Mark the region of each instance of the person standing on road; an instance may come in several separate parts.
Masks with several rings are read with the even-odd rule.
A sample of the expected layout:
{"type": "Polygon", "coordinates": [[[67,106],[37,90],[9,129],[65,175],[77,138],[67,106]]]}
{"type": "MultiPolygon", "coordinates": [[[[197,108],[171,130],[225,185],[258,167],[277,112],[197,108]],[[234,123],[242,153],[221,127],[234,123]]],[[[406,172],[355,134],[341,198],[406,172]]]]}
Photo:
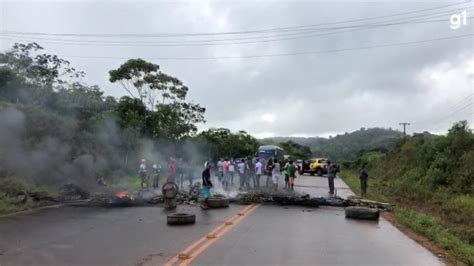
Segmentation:
{"type": "Polygon", "coordinates": [[[336,169],[331,162],[331,161],[328,160],[327,163],[327,176],[329,188],[329,193],[330,195],[334,195],[334,179],[336,175],[336,169]]]}
{"type": "Polygon", "coordinates": [[[271,158],[269,158],[266,164],[265,169],[267,177],[266,180],[266,186],[267,188],[270,187],[271,180],[273,167],[274,167],[273,163],[273,159],[271,158]]]}
{"type": "Polygon", "coordinates": [[[288,188],[290,188],[289,183],[289,174],[288,170],[289,172],[290,162],[291,160],[286,162],[283,168],[283,172],[285,177],[285,189],[288,188]]]}
{"type": "Polygon", "coordinates": [[[272,179],[273,187],[274,191],[277,191],[278,187],[278,182],[281,174],[280,163],[277,161],[279,160],[275,158],[273,164],[272,175],[272,179]]]}
{"type": "Polygon", "coordinates": [[[255,167],[252,161],[251,157],[248,157],[246,161],[246,186],[247,190],[250,190],[250,184],[252,180],[252,183],[254,188],[256,187],[255,172],[255,167]]]}
{"type": "Polygon", "coordinates": [[[239,174],[240,180],[240,185],[239,190],[243,190],[246,183],[246,168],[245,159],[241,159],[240,163],[237,166],[239,174]]]}
{"type": "Polygon", "coordinates": [[[205,165],[205,167],[202,173],[202,183],[203,185],[202,189],[202,193],[204,200],[202,207],[204,209],[208,209],[208,200],[211,195],[211,193],[210,191],[213,186],[212,182],[211,181],[211,173],[210,171],[211,167],[210,163],[206,162],[205,165]]]}
{"type": "Polygon", "coordinates": [[[223,160],[221,157],[217,163],[218,177],[219,182],[222,182],[223,178],[223,160]]]}
{"type": "Polygon", "coordinates": [[[288,185],[289,189],[294,190],[294,182],[296,178],[296,174],[297,168],[292,160],[290,160],[289,163],[287,172],[288,176],[288,185]]]}
{"type": "Polygon", "coordinates": [[[146,187],[144,186],[148,187],[147,178],[147,173],[146,160],[142,158],[138,173],[141,180],[141,187],[142,189],[146,187]]]}
{"type": "Polygon", "coordinates": [[[263,170],[263,166],[259,159],[257,157],[255,167],[255,179],[256,185],[255,183],[255,188],[258,189],[260,188],[260,180],[263,170]]]}
{"type": "Polygon", "coordinates": [[[161,170],[161,165],[154,164],[153,167],[154,172],[153,183],[153,188],[158,188],[159,186],[159,182],[161,170]]]}
{"type": "Polygon", "coordinates": [[[170,161],[168,165],[168,177],[167,182],[171,182],[175,183],[176,181],[177,170],[176,167],[176,160],[172,157],[170,157],[170,161]]]}
{"type": "Polygon", "coordinates": [[[176,173],[178,180],[180,189],[184,188],[183,187],[184,179],[184,172],[185,174],[184,167],[184,163],[182,158],[178,158],[177,162],[176,163],[176,173]]]}
{"type": "Polygon", "coordinates": [[[366,197],[367,195],[368,174],[366,168],[366,164],[363,164],[361,169],[359,170],[359,174],[361,189],[361,195],[362,197],[366,197]]]}
{"type": "Polygon", "coordinates": [[[228,189],[229,181],[229,167],[230,163],[227,157],[226,157],[223,162],[223,179],[222,183],[224,190],[226,190],[228,189]]]}
{"type": "Polygon", "coordinates": [[[229,170],[230,184],[233,185],[234,183],[233,184],[235,169],[235,163],[233,160],[229,162],[229,170]]]}

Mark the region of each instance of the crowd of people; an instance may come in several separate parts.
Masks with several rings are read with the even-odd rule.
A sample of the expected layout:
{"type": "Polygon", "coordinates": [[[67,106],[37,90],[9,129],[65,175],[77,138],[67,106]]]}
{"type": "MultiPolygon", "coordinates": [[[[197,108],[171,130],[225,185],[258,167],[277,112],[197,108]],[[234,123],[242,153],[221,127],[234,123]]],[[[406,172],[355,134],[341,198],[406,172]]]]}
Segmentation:
{"type": "Polygon", "coordinates": [[[293,189],[294,181],[296,177],[297,167],[296,163],[291,160],[281,161],[271,158],[265,160],[258,158],[244,158],[238,159],[220,158],[214,165],[210,159],[205,164],[202,170],[191,160],[176,159],[171,156],[166,165],[166,170],[164,170],[161,164],[155,163],[152,166],[151,174],[148,170],[147,161],[142,158],[138,171],[141,188],[148,188],[151,182],[153,188],[159,188],[160,178],[166,175],[166,181],[175,183],[182,189],[187,186],[191,189],[196,178],[204,177],[204,172],[209,172],[210,177],[214,173],[217,178],[218,182],[222,184],[223,189],[228,191],[236,182],[239,190],[259,190],[263,185],[277,191],[279,181],[282,175],[284,175],[285,181],[285,188],[289,189],[293,189]],[[266,182],[262,185],[264,177],[266,182]]]}
{"type": "Polygon", "coordinates": [[[216,168],[218,180],[226,191],[229,187],[234,184],[234,177],[238,176],[239,180],[238,187],[239,190],[259,190],[263,185],[266,187],[276,191],[278,188],[279,181],[284,174],[285,178],[285,189],[293,189],[298,167],[293,160],[280,161],[277,159],[270,158],[266,160],[258,158],[244,158],[231,160],[227,158],[220,158],[216,164],[216,168]],[[263,178],[266,178],[265,184],[263,184],[263,178]]]}
{"type": "MultiPolygon", "coordinates": [[[[290,190],[294,190],[295,180],[297,176],[298,166],[295,161],[290,159],[283,161],[276,159],[270,158],[266,160],[258,158],[245,158],[237,159],[221,158],[214,164],[209,160],[205,162],[203,169],[194,164],[193,160],[174,159],[170,156],[167,166],[166,181],[178,184],[182,190],[188,182],[189,189],[193,186],[194,180],[200,177],[202,178],[202,186],[208,191],[213,187],[212,180],[212,173],[214,173],[222,187],[225,191],[229,191],[234,184],[234,180],[238,177],[238,188],[240,191],[259,190],[262,186],[263,178],[265,178],[265,187],[270,190],[277,191],[280,179],[284,176],[284,188],[290,190]]],[[[142,158],[138,171],[142,188],[149,188],[149,177],[152,176],[152,188],[159,188],[160,180],[162,176],[162,166],[159,164],[153,164],[152,169],[152,175],[148,174],[146,160],[142,158]]],[[[327,175],[329,190],[329,194],[333,195],[335,193],[334,180],[336,176],[337,169],[328,159],[327,164],[327,175]]],[[[367,194],[367,179],[368,175],[364,165],[359,173],[361,184],[361,193],[364,198],[367,194]]]]}
{"type": "Polygon", "coordinates": [[[199,172],[198,168],[193,162],[193,160],[186,161],[181,158],[177,160],[171,156],[166,165],[166,174],[164,175],[163,172],[162,165],[157,163],[153,164],[151,175],[148,171],[146,159],[142,159],[139,168],[138,172],[140,179],[141,184],[141,188],[148,188],[150,181],[150,177],[152,177],[152,188],[159,188],[160,181],[161,177],[166,176],[166,182],[172,182],[178,184],[180,188],[184,188],[186,182],[188,182],[190,187],[192,187],[195,178],[199,172]]]}

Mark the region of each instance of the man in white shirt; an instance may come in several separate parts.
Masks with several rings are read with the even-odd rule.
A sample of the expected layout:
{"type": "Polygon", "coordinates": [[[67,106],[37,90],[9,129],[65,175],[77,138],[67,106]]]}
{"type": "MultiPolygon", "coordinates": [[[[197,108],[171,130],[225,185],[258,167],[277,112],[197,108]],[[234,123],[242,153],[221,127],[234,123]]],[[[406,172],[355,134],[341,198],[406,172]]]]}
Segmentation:
{"type": "Polygon", "coordinates": [[[147,180],[147,173],[146,160],[144,159],[142,159],[139,167],[139,171],[138,171],[141,181],[141,188],[145,188],[145,186],[148,187],[147,180]]]}
{"type": "Polygon", "coordinates": [[[234,175],[235,169],[234,163],[232,160],[229,165],[229,170],[230,182],[232,186],[233,184],[234,175]]]}
{"type": "Polygon", "coordinates": [[[263,170],[263,166],[259,159],[257,157],[255,167],[256,188],[258,189],[260,186],[260,178],[262,174],[263,170]]]}
{"type": "Polygon", "coordinates": [[[243,190],[246,183],[246,166],[244,158],[243,160],[242,158],[240,163],[238,163],[237,167],[240,179],[240,185],[239,190],[243,190]]]}
{"type": "Polygon", "coordinates": [[[272,170],[272,180],[274,188],[274,191],[277,191],[278,187],[278,183],[280,176],[281,173],[280,164],[278,161],[279,160],[275,158],[274,161],[274,166],[272,170]]]}
{"type": "Polygon", "coordinates": [[[221,157],[217,163],[218,177],[218,179],[221,183],[223,179],[223,161],[221,157]]]}

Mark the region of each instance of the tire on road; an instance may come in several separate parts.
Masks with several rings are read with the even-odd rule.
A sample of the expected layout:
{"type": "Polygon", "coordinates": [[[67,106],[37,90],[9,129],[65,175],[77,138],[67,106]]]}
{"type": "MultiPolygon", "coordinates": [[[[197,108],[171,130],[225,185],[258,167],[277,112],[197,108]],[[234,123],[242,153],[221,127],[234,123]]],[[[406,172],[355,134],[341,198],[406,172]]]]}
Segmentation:
{"type": "Polygon", "coordinates": [[[222,208],[229,207],[229,200],[228,198],[216,197],[210,197],[207,202],[207,206],[210,208],[222,208]]]}
{"type": "Polygon", "coordinates": [[[17,192],[15,196],[16,201],[19,203],[25,204],[28,200],[28,196],[27,192],[23,191],[19,191],[21,192],[17,192]]]}
{"type": "Polygon", "coordinates": [[[175,214],[171,214],[167,215],[167,224],[170,225],[180,225],[195,224],[196,220],[195,216],[194,214],[184,213],[173,213],[175,214]]]}
{"type": "Polygon", "coordinates": [[[353,207],[346,207],[345,210],[345,214],[346,218],[361,219],[371,220],[375,220],[379,219],[380,215],[380,214],[379,210],[374,208],[362,207],[355,206],[353,207]]]}

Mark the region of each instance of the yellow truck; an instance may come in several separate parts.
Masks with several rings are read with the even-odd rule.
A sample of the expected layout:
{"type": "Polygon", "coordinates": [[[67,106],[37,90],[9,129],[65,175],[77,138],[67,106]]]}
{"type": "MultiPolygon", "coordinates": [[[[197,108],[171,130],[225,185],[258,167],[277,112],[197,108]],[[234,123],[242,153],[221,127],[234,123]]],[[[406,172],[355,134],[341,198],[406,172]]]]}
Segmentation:
{"type": "Polygon", "coordinates": [[[327,159],[325,158],[312,158],[314,159],[306,160],[302,161],[300,172],[301,175],[308,173],[311,175],[315,175],[321,176],[327,173],[327,159]]]}

